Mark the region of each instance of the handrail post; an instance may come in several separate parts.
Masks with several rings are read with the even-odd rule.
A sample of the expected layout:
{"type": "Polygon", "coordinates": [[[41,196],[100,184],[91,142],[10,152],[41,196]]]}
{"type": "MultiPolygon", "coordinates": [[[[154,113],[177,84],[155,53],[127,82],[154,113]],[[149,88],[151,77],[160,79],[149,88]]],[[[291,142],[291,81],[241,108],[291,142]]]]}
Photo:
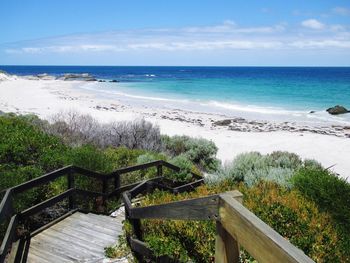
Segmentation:
{"type": "Polygon", "coordinates": [[[162,177],[163,174],[162,163],[161,163],[157,165],[157,177],[162,177]]]}
{"type": "MultiPolygon", "coordinates": [[[[75,188],[75,184],[74,171],[72,169],[68,172],[67,178],[68,182],[67,180],[68,189],[67,190],[75,188]]],[[[69,197],[69,210],[73,210],[75,207],[74,193],[72,193],[69,197]]]]}
{"type": "Polygon", "coordinates": [[[106,177],[104,177],[102,181],[102,193],[104,194],[102,198],[103,202],[102,203],[104,208],[104,212],[106,212],[107,211],[106,198],[107,200],[106,195],[108,191],[108,178],[106,177]]]}
{"type": "MultiPolygon", "coordinates": [[[[121,184],[120,179],[120,174],[118,173],[117,172],[114,176],[114,188],[115,190],[119,189],[121,184]]],[[[120,194],[118,191],[117,198],[120,199],[120,194]]]]}
{"type": "MultiPolygon", "coordinates": [[[[240,263],[240,250],[238,242],[230,235],[222,225],[220,221],[216,221],[216,229],[217,233],[215,247],[215,263],[240,263]]],[[[227,193],[228,194],[241,203],[242,203],[243,199],[243,195],[239,191],[235,190],[227,193]]]]}

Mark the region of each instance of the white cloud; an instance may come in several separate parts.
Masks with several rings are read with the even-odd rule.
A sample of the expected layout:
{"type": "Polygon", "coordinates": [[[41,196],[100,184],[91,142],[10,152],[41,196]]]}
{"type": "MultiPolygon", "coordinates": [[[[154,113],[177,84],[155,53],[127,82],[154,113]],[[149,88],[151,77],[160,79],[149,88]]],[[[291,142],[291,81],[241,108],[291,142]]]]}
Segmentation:
{"type": "Polygon", "coordinates": [[[326,40],[308,40],[296,41],[289,44],[291,47],[302,48],[300,49],[309,48],[307,49],[313,48],[311,49],[319,48],[323,49],[326,48],[350,48],[350,41],[339,41],[337,40],[330,39],[326,40]]]}
{"type": "Polygon", "coordinates": [[[336,7],[332,9],[332,12],[336,14],[345,16],[350,15],[350,8],[342,7],[336,7]]]}
{"type": "Polygon", "coordinates": [[[317,30],[323,29],[325,26],[324,24],[319,21],[315,19],[310,19],[302,21],[301,25],[304,27],[317,30]]]}
{"type": "Polygon", "coordinates": [[[291,28],[285,24],[281,24],[255,27],[242,27],[230,20],[228,20],[219,25],[176,28],[162,28],[122,31],[115,31],[86,34],[80,34],[14,43],[1,47],[7,54],[29,54],[27,55],[52,53],[61,54],[97,54],[101,53],[108,54],[124,52],[129,54],[137,51],[141,52],[156,51],[156,50],[173,52],[205,50],[211,51],[220,50],[256,50],[260,51],[271,50],[294,49],[350,49],[350,33],[345,25],[326,25],[314,19],[310,19],[302,22],[303,27],[314,29],[324,29],[305,33],[301,28],[291,28]]]}

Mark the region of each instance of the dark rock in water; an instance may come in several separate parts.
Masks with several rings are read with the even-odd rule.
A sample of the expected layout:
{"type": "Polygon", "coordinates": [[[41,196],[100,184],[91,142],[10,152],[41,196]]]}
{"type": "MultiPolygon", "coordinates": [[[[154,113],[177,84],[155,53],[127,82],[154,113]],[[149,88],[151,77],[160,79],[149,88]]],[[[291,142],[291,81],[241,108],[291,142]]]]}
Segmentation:
{"type": "Polygon", "coordinates": [[[104,80],[98,80],[98,82],[107,82],[104,80]]]}
{"type": "Polygon", "coordinates": [[[97,79],[92,77],[90,78],[86,78],[82,80],[89,81],[97,81],[97,79]]]}
{"type": "Polygon", "coordinates": [[[312,114],[316,112],[315,111],[311,111],[308,113],[312,114]]]}
{"type": "Polygon", "coordinates": [[[223,120],[216,121],[212,124],[214,125],[219,126],[227,126],[231,124],[232,120],[230,119],[225,119],[223,120]]]}
{"type": "Polygon", "coordinates": [[[120,82],[117,80],[112,80],[109,82],[115,83],[116,82],[120,82]]]}
{"type": "Polygon", "coordinates": [[[345,107],[338,105],[337,104],[336,106],[329,108],[326,110],[329,114],[334,115],[342,114],[347,113],[349,113],[350,111],[348,111],[345,107]]]}

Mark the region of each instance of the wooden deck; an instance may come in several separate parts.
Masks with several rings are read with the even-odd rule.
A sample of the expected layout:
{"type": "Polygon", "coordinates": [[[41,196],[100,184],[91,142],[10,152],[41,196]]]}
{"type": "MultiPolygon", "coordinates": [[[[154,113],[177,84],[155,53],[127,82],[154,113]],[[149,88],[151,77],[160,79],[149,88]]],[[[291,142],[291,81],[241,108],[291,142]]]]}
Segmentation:
{"type": "Polygon", "coordinates": [[[93,213],[86,214],[77,212],[47,229],[35,236],[31,239],[29,252],[27,262],[36,263],[90,262],[102,262],[104,258],[104,248],[116,243],[120,234],[122,233],[122,221],[124,218],[124,213],[119,214],[116,218],[102,215],[91,214],[93,213]]]}

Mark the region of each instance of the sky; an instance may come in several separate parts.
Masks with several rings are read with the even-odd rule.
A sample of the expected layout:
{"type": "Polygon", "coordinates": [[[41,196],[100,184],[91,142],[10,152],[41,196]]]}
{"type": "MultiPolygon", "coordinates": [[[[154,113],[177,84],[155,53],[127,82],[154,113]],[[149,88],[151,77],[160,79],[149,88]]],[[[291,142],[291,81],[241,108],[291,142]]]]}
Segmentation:
{"type": "Polygon", "coordinates": [[[268,1],[254,0],[178,0],[174,1],[156,0],[38,0],[32,1],[20,0],[0,0],[0,65],[106,65],[213,66],[350,66],[350,0],[298,0],[288,1],[272,0],[268,1]]]}

